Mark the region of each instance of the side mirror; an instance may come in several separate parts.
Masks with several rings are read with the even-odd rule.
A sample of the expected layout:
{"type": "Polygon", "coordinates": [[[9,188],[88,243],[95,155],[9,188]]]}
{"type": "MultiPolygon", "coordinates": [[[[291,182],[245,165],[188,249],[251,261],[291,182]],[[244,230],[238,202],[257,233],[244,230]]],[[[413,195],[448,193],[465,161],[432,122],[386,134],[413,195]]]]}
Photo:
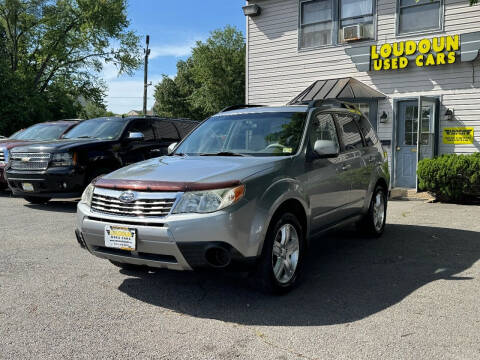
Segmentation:
{"type": "Polygon", "coordinates": [[[168,148],[167,153],[169,156],[174,151],[178,143],[176,142],[171,144],[170,144],[168,148]]]}
{"type": "Polygon", "coordinates": [[[314,149],[315,153],[321,157],[325,157],[325,158],[338,156],[339,152],[339,148],[337,143],[333,141],[329,140],[317,140],[314,145],[314,149]]]}
{"type": "Polygon", "coordinates": [[[144,140],[144,134],[140,132],[129,132],[127,139],[130,141],[140,141],[144,140]]]}

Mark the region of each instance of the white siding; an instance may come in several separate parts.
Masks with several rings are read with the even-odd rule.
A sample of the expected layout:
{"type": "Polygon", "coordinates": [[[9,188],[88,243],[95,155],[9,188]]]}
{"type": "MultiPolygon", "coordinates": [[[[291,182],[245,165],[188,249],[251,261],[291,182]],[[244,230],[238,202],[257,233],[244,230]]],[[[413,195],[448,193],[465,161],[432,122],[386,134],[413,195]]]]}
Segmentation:
{"type": "MultiPolygon", "coordinates": [[[[298,0],[255,0],[262,8],[262,15],[248,19],[248,70],[247,102],[263,104],[285,104],[300,92],[316,80],[351,76],[387,95],[388,99],[380,102],[378,112],[379,116],[385,111],[389,116],[389,121],[385,124],[378,124],[378,132],[381,139],[391,139],[393,131],[393,100],[420,96],[441,96],[440,131],[445,127],[460,126],[473,126],[475,130],[475,143],[471,145],[442,145],[441,132],[439,139],[439,153],[470,153],[480,150],[480,60],[470,63],[459,63],[429,68],[416,68],[410,65],[406,70],[391,72],[358,72],[350,58],[345,52],[345,46],[331,46],[313,50],[298,50],[298,0]],[[443,115],[447,108],[454,109],[455,121],[445,121],[443,115]]],[[[480,6],[469,7],[467,0],[445,0],[445,34],[459,34],[480,31],[480,6]]],[[[395,41],[396,11],[396,0],[377,0],[377,37],[378,43],[395,41]]],[[[401,39],[416,39],[435,36],[431,33],[416,37],[402,37],[401,39]]],[[[364,42],[356,46],[366,46],[364,42]]]]}

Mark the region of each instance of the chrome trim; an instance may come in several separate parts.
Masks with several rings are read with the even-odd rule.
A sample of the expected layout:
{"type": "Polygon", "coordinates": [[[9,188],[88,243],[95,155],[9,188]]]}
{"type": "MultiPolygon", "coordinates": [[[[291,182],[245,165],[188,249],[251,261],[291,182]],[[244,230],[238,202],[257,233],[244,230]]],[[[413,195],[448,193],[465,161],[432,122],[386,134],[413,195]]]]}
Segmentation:
{"type": "Polygon", "coordinates": [[[175,192],[170,193],[166,192],[141,192],[133,191],[136,196],[136,200],[129,203],[122,202],[119,198],[125,192],[123,191],[99,188],[95,188],[94,191],[91,206],[91,211],[95,213],[125,217],[138,218],[147,218],[164,217],[170,214],[176,203],[182,194],[175,192]]]}
{"type": "Polygon", "coordinates": [[[44,153],[22,152],[14,152],[12,151],[10,155],[11,159],[11,169],[16,170],[47,170],[49,162],[51,158],[51,153],[44,153]]]}

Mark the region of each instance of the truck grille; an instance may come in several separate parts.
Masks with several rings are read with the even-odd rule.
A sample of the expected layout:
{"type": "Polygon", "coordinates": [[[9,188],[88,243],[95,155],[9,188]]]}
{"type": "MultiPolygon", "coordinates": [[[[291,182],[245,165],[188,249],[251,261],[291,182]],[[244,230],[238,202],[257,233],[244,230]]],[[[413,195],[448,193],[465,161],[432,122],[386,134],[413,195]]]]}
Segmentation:
{"type": "Polygon", "coordinates": [[[47,170],[49,162],[51,157],[50,153],[29,153],[11,152],[11,168],[14,170],[47,170]]]}
{"type": "Polygon", "coordinates": [[[7,150],[0,149],[0,163],[5,162],[5,153],[7,150]]]}
{"type": "MultiPolygon", "coordinates": [[[[136,200],[130,203],[126,203],[119,200],[119,196],[100,194],[96,191],[93,195],[91,209],[94,211],[109,214],[122,216],[145,217],[160,217],[167,216],[170,212],[176,200],[175,194],[170,194],[172,198],[146,198],[149,193],[142,193],[142,198],[136,200]]],[[[118,192],[119,195],[123,192],[118,192]]]]}

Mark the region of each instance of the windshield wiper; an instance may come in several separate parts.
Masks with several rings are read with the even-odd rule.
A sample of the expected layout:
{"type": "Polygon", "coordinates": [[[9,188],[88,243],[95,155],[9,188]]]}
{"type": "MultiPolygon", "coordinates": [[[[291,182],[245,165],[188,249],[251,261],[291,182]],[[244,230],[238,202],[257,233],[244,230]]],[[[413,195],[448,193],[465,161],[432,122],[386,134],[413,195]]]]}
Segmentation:
{"type": "Polygon", "coordinates": [[[248,156],[244,154],[231,152],[227,151],[222,151],[224,152],[212,153],[200,153],[199,156],[242,156],[240,157],[248,156]]]}

